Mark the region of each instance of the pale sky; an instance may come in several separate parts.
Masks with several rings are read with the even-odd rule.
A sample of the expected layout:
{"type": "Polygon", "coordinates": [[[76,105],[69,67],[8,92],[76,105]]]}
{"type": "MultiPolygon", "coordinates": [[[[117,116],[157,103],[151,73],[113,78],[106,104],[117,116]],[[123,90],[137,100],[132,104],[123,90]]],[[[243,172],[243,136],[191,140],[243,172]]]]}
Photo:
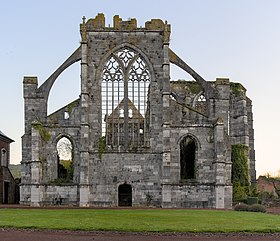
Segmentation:
{"type": "MultiPolygon", "coordinates": [[[[280,158],[278,154],[279,137],[280,103],[279,93],[280,87],[279,69],[280,61],[280,0],[174,0],[143,0],[139,1],[127,0],[50,0],[46,1],[30,0],[12,0],[0,2],[0,76],[1,80],[0,95],[1,106],[0,123],[0,130],[16,141],[11,144],[11,163],[18,164],[21,160],[21,137],[24,132],[24,125],[22,84],[23,76],[38,76],[41,85],[56,69],[79,45],[80,38],[79,25],[82,21],[82,17],[93,18],[100,12],[104,12],[106,19],[106,25],[112,24],[113,15],[118,15],[125,20],[129,18],[137,18],[139,26],[144,26],[145,22],[153,18],[159,18],[170,23],[172,28],[170,48],[203,77],[207,80],[214,80],[218,77],[227,77],[234,82],[240,82],[247,90],[247,94],[253,101],[257,176],[269,172],[275,175],[280,168],[280,158]]],[[[49,111],[51,112],[77,98],[80,91],[79,62],[65,71],[59,78],[53,87],[49,100],[49,111]]],[[[191,80],[190,76],[177,68],[173,67],[171,78],[191,80]]]]}

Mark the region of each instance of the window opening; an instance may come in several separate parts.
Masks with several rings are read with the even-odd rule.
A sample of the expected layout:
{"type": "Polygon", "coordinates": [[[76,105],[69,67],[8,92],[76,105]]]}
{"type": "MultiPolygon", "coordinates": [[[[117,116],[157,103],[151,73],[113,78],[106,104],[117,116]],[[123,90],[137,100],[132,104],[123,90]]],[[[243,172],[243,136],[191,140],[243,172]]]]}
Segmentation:
{"type": "Polygon", "coordinates": [[[195,107],[199,112],[204,114],[207,115],[208,111],[207,105],[207,101],[204,95],[205,94],[201,94],[197,99],[195,106],[195,107]]]}
{"type": "Polygon", "coordinates": [[[65,120],[69,119],[70,116],[68,111],[65,111],[64,114],[64,118],[65,120]]]}
{"type": "Polygon", "coordinates": [[[122,118],[124,117],[124,109],[120,109],[119,111],[121,119],[122,118]]]}
{"type": "Polygon", "coordinates": [[[129,108],[128,113],[129,118],[132,118],[133,116],[133,112],[131,108],[130,110],[129,108]]]}
{"type": "Polygon", "coordinates": [[[10,187],[10,183],[6,181],[4,181],[4,188],[3,192],[4,190],[3,199],[3,204],[8,204],[9,202],[9,197],[10,189],[9,191],[10,187]]]}
{"type": "Polygon", "coordinates": [[[58,176],[57,174],[58,179],[61,179],[65,181],[66,182],[71,182],[73,179],[73,147],[71,142],[68,138],[64,137],[62,137],[57,143],[57,160],[58,158],[57,165],[58,165],[57,168],[58,176]]]}
{"type": "Polygon", "coordinates": [[[7,151],[3,148],[2,147],[1,154],[1,162],[2,166],[8,166],[7,159],[7,151]]]}
{"type": "Polygon", "coordinates": [[[196,169],[195,165],[196,153],[196,146],[195,142],[191,137],[187,136],[181,141],[180,146],[180,155],[181,175],[181,179],[195,179],[196,177],[196,169]]]}
{"type": "Polygon", "coordinates": [[[150,73],[146,64],[142,57],[135,52],[127,48],[125,48],[113,54],[112,54],[104,66],[102,80],[102,136],[105,136],[106,144],[112,147],[117,146],[122,146],[126,149],[145,145],[148,138],[146,129],[147,125],[146,120],[147,110],[148,92],[150,80],[150,73]]]}

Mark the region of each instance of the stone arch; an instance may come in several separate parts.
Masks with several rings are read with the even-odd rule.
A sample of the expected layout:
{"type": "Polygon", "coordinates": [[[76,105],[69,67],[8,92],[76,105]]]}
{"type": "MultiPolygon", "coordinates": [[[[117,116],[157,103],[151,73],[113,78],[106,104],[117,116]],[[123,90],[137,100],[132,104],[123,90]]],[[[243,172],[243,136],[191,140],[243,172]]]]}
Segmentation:
{"type": "Polygon", "coordinates": [[[132,186],[130,184],[124,183],[125,184],[120,184],[118,187],[118,206],[132,206],[132,186]]]}
{"type": "Polygon", "coordinates": [[[180,68],[185,71],[192,76],[197,83],[202,87],[205,93],[205,96],[207,100],[215,97],[216,93],[215,89],[211,85],[210,83],[209,83],[203,78],[194,70],[187,64],[178,56],[176,55],[177,54],[170,49],[169,50],[169,59],[170,63],[177,65],[180,68]]]}
{"type": "Polygon", "coordinates": [[[195,140],[195,141],[197,145],[197,147],[198,151],[201,147],[201,143],[199,139],[198,140],[197,136],[191,133],[186,133],[188,134],[185,134],[178,138],[177,143],[178,146],[182,140],[186,137],[188,136],[195,140]]]}
{"type": "Polygon", "coordinates": [[[196,139],[191,135],[186,135],[181,139],[179,143],[180,149],[180,176],[181,180],[197,179],[197,163],[198,149],[198,145],[196,139]]]}
{"type": "Polygon", "coordinates": [[[64,134],[59,134],[55,139],[55,144],[57,156],[57,178],[61,179],[65,182],[71,182],[73,181],[74,169],[74,162],[75,158],[74,155],[74,143],[70,135],[64,134]]]}

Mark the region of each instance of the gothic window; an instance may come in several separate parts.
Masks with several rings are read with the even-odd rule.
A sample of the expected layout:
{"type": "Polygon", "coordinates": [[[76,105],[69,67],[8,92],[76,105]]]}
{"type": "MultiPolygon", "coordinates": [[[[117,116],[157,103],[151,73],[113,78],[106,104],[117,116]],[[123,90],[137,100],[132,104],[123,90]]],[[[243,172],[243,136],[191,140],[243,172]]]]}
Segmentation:
{"type": "Polygon", "coordinates": [[[7,159],[7,151],[3,148],[2,147],[1,154],[1,165],[4,166],[8,166],[7,159]]]}
{"type": "Polygon", "coordinates": [[[197,99],[195,104],[195,108],[201,113],[207,115],[208,113],[207,102],[205,97],[204,94],[200,94],[197,99]]]}
{"type": "Polygon", "coordinates": [[[64,182],[71,182],[73,179],[73,147],[71,142],[68,138],[64,137],[62,137],[57,143],[57,177],[60,179],[64,180],[64,182]]]}
{"type": "Polygon", "coordinates": [[[146,145],[147,137],[146,122],[148,94],[148,90],[150,82],[150,74],[147,65],[141,55],[130,49],[124,48],[111,55],[104,66],[102,80],[102,136],[105,136],[106,144],[112,147],[121,146],[125,149],[146,145]]]}
{"type": "Polygon", "coordinates": [[[196,177],[196,166],[195,162],[196,158],[196,144],[194,139],[189,136],[186,136],[180,143],[180,160],[181,174],[181,178],[182,180],[189,179],[195,179],[196,177]]]}

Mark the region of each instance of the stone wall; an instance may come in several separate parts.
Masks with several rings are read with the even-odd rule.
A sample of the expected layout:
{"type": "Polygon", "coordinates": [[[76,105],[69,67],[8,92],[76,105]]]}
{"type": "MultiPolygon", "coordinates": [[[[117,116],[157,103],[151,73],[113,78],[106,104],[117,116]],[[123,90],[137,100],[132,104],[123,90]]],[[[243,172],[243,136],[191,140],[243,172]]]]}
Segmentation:
{"type": "MultiPolygon", "coordinates": [[[[243,86],[237,83],[231,83],[229,79],[218,78],[214,81],[206,81],[174,53],[169,47],[170,35],[170,25],[156,18],[145,23],[145,27],[138,27],[136,19],[124,21],[116,14],[113,27],[106,26],[104,14],[99,14],[93,19],[84,19],[80,26],[81,36],[81,44],[65,62],[39,87],[37,77],[24,77],[25,121],[25,133],[22,139],[22,170],[21,203],[37,206],[52,204],[61,196],[62,204],[103,207],[115,207],[120,205],[120,188],[125,185],[128,190],[128,203],[135,207],[142,206],[193,208],[230,208],[232,200],[231,171],[231,145],[239,143],[250,146],[250,173],[253,181],[255,173],[253,120],[252,113],[252,105],[243,86]],[[131,51],[135,56],[130,58],[134,61],[139,57],[149,71],[149,87],[146,101],[147,109],[144,115],[147,131],[144,145],[132,146],[114,146],[104,143],[102,107],[105,103],[102,99],[102,82],[106,64],[111,57],[116,57],[115,65],[120,65],[128,73],[122,73],[124,85],[128,85],[131,64],[125,68],[118,55],[122,51],[131,51]],[[52,114],[47,116],[48,96],[52,86],[59,74],[76,61],[81,61],[81,92],[80,97],[52,114]],[[58,163],[56,145],[61,137],[66,137],[71,141],[73,148],[73,165],[74,173],[72,183],[56,183],[58,179],[57,167],[58,163]],[[191,180],[182,178],[180,144],[185,137],[189,137],[195,142],[194,176],[191,180]],[[195,81],[170,81],[170,64],[175,64],[191,75],[195,81]]],[[[124,106],[128,94],[124,91],[124,106]]],[[[124,112],[124,120],[128,117],[128,113],[124,112]]],[[[124,137],[130,136],[125,132],[124,137]]],[[[112,71],[110,79],[114,75],[112,71]]]]}

